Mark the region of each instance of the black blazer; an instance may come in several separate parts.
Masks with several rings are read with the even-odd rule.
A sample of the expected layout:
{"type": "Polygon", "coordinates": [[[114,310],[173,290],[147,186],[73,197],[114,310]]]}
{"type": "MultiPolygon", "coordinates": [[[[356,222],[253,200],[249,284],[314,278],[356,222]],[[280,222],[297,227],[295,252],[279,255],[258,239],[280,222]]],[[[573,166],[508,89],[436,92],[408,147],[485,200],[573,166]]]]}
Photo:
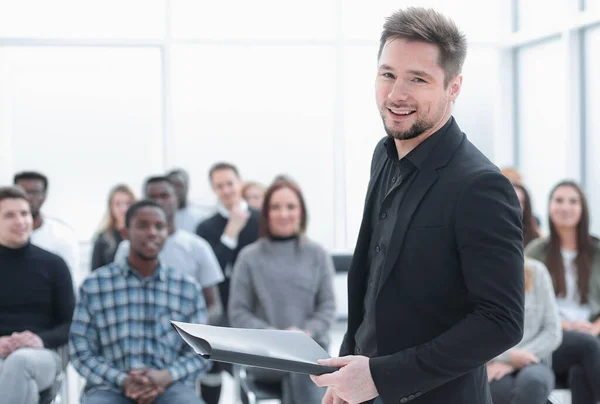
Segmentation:
{"type": "MultiPolygon", "coordinates": [[[[511,184],[483,154],[469,142],[453,121],[447,132],[443,133],[412,184],[398,214],[376,299],[376,334],[379,357],[370,359],[370,370],[381,399],[385,404],[412,402],[438,404],[491,403],[485,363],[520,342],[523,333],[524,269],[521,212],[519,202],[511,184]]],[[[355,252],[348,276],[349,318],[340,356],[353,354],[355,345],[354,336],[363,319],[363,304],[367,274],[367,255],[371,233],[370,219],[373,190],[386,158],[384,138],[375,147],[364,213],[355,252]]]]}

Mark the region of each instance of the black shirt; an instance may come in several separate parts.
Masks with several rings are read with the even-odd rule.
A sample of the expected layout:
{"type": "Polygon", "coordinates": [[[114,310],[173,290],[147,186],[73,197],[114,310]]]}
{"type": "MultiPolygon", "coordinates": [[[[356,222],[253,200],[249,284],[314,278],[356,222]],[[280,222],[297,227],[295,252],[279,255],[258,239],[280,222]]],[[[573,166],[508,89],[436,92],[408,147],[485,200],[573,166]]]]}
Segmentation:
{"type": "Polygon", "coordinates": [[[46,348],[53,349],[66,344],[75,304],[74,292],[70,273],[65,261],[58,256],[31,244],[22,247],[13,249],[0,245],[0,314],[0,336],[5,336],[17,332],[28,330],[38,335],[42,340],[46,348]]]}
{"type": "Polygon", "coordinates": [[[120,232],[117,230],[112,230],[109,236],[104,231],[96,238],[93,249],[91,267],[92,271],[100,267],[110,264],[114,261],[115,256],[118,246],[123,239],[120,232]]]}
{"type": "Polygon", "coordinates": [[[451,117],[443,127],[422,142],[403,158],[399,159],[395,143],[393,138],[388,138],[384,143],[386,150],[385,163],[375,185],[370,222],[371,227],[370,247],[368,253],[368,272],[366,290],[364,298],[364,310],[363,320],[355,335],[356,348],[355,354],[370,357],[377,357],[376,326],[376,299],[387,253],[391,248],[401,248],[393,244],[392,235],[402,203],[409,194],[411,185],[419,171],[434,148],[439,138],[450,126],[453,119],[451,117]]]}
{"type": "Polygon", "coordinates": [[[228,273],[227,268],[233,268],[239,252],[246,246],[258,240],[259,230],[260,214],[257,210],[250,208],[250,215],[245,226],[240,233],[238,237],[237,247],[233,250],[221,242],[221,236],[223,235],[228,219],[218,213],[215,214],[199,224],[196,231],[197,235],[205,239],[211,246],[215,254],[225,276],[225,280],[219,284],[219,289],[221,300],[225,314],[227,310],[229,297],[230,274],[228,273]]]}

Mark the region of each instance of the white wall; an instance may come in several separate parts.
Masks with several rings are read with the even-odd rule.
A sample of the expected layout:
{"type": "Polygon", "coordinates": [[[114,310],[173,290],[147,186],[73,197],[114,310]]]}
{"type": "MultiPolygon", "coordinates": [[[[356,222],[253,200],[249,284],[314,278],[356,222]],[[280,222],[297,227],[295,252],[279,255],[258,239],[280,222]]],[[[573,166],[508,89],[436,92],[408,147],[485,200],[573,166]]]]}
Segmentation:
{"type": "MultiPolygon", "coordinates": [[[[244,177],[266,183],[282,171],[297,179],[305,191],[310,213],[309,235],[330,248],[351,248],[355,240],[363,205],[372,148],[384,133],[375,105],[373,89],[379,33],[384,17],[399,6],[395,1],[366,2],[325,0],[299,2],[291,9],[274,0],[209,3],[186,0],[131,2],[104,2],[102,6],[83,7],[79,2],[63,0],[40,6],[46,18],[28,19],[30,9],[38,3],[31,0],[17,3],[0,2],[0,52],[1,181],[8,182],[15,171],[35,168],[49,175],[51,184],[46,212],[70,223],[82,241],[90,238],[104,212],[106,193],[115,182],[127,182],[139,193],[143,177],[179,165],[192,172],[192,199],[203,204],[215,203],[206,178],[209,166],[220,159],[237,163],[244,177]]],[[[493,159],[500,119],[495,101],[500,95],[499,36],[508,28],[504,1],[416,1],[413,3],[433,6],[455,18],[472,43],[464,70],[464,86],[454,112],[462,128],[474,143],[493,159]]]]}

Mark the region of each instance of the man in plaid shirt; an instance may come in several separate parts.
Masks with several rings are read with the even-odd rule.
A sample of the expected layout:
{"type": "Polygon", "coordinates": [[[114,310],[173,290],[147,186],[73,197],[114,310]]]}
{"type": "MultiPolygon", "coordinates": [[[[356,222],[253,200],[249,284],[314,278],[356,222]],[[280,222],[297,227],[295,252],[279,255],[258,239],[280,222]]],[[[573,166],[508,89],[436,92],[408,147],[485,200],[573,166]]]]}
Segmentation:
{"type": "Polygon", "coordinates": [[[158,257],[168,234],[165,211],[155,202],[144,200],[131,205],[126,215],[126,232],[131,244],[128,259],[99,268],[86,279],[81,287],[69,336],[69,347],[71,363],[87,381],[82,404],[112,403],[116,404],[136,402],[142,404],[203,403],[195,394],[194,383],[199,374],[208,371],[209,362],[197,355],[179,336],[170,324],[171,320],[198,323],[206,323],[206,306],[200,287],[192,278],[160,263],[158,257]]]}

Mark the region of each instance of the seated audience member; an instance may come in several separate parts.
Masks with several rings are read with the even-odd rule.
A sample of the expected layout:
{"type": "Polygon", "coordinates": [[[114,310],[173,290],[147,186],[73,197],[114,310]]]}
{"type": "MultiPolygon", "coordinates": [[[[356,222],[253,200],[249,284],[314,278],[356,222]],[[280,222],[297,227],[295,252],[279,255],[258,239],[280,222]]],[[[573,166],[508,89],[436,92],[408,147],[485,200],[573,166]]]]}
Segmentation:
{"type": "MultiPolygon", "coordinates": [[[[175,224],[175,214],[177,207],[177,198],[173,186],[166,177],[156,176],[147,179],[144,186],[145,198],[152,200],[159,204],[166,213],[168,236],[159,258],[169,267],[190,275],[199,283],[202,289],[209,313],[218,316],[222,311],[219,301],[217,285],[224,279],[217,260],[210,246],[206,241],[194,234],[178,229],[175,224]],[[216,315],[211,312],[217,310],[216,315]]],[[[118,247],[115,260],[124,260],[129,256],[130,242],[125,239],[118,247]]]]}
{"type": "Polygon", "coordinates": [[[46,217],[41,213],[41,209],[46,200],[48,188],[48,178],[42,174],[35,172],[22,172],[15,175],[13,180],[14,184],[22,188],[25,192],[31,207],[31,212],[33,216],[33,231],[30,239],[31,243],[60,256],[65,260],[73,274],[79,273],[80,269],[79,245],[76,237],[72,229],[63,222],[54,218],[46,217]]]}
{"type": "Polygon", "coordinates": [[[548,363],[553,351],[558,347],[562,339],[561,326],[552,283],[546,267],[541,262],[530,259],[525,259],[525,303],[524,336],[520,343],[487,364],[487,370],[491,392],[494,404],[545,404],[549,395],[554,388],[554,375],[548,363]]]}
{"type": "MultiPolygon", "coordinates": [[[[524,185],[523,177],[519,171],[515,168],[509,167],[504,167],[501,171],[504,176],[508,178],[510,182],[514,185],[519,186],[523,189],[524,185]]],[[[538,227],[540,226],[540,219],[532,212],[533,219],[538,227]]],[[[520,200],[522,196],[517,192],[520,200]]],[[[517,187],[514,188],[517,190],[517,187]]]]}
{"type": "Polygon", "coordinates": [[[171,320],[203,324],[206,320],[205,302],[196,282],[192,278],[162,264],[158,257],[168,235],[167,216],[161,206],[152,201],[144,200],[133,204],[127,212],[125,234],[131,245],[128,258],[97,269],[82,284],[72,323],[69,339],[69,350],[73,366],[87,381],[81,403],[88,404],[154,403],[159,404],[201,403],[193,388],[196,377],[207,368],[209,363],[191,349],[171,326],[171,320]]]}
{"type": "Polygon", "coordinates": [[[229,295],[229,279],[238,255],[241,249],[257,240],[259,231],[259,221],[260,215],[258,211],[249,207],[242,196],[242,182],[236,167],[228,163],[217,163],[210,169],[209,176],[213,190],[218,198],[217,213],[204,221],[199,225],[196,232],[199,236],[208,241],[217,257],[225,279],[219,286],[223,308],[226,309],[229,295]]]}
{"type": "MultiPolygon", "coordinates": [[[[271,328],[303,331],[326,348],[329,342],[328,332],[335,316],[335,298],[332,284],[334,273],[332,258],[322,247],[306,237],[307,216],[305,203],[300,190],[295,184],[287,181],[277,181],[266,191],[264,209],[261,215],[260,240],[243,249],[238,258],[233,274],[229,307],[229,318],[233,327],[264,329],[271,328]]],[[[249,369],[249,373],[258,379],[282,380],[283,404],[296,403],[320,403],[324,392],[321,388],[315,386],[307,375],[249,369]]]]}
{"type": "MultiPolygon", "coordinates": [[[[218,199],[216,213],[201,223],[196,230],[197,235],[207,240],[210,244],[218,260],[226,279],[218,285],[223,309],[223,314],[219,322],[220,325],[228,325],[226,310],[228,304],[230,279],[239,251],[246,246],[254,242],[258,238],[259,226],[259,211],[248,206],[242,195],[242,181],[237,168],[231,164],[222,162],[213,165],[209,171],[209,178],[212,189],[218,199]]],[[[204,379],[201,386],[202,396],[206,404],[219,404],[222,382],[221,371],[231,371],[229,364],[215,363],[209,374],[204,379]]]]}
{"type": "Polygon", "coordinates": [[[265,190],[263,186],[257,182],[246,182],[242,189],[242,195],[244,199],[250,207],[260,211],[262,208],[265,190]]]}
{"type": "Polygon", "coordinates": [[[2,403],[21,404],[37,403],[41,392],[49,388],[54,382],[62,367],[61,359],[55,350],[67,342],[75,301],[70,271],[61,257],[33,245],[29,241],[32,228],[32,217],[29,204],[23,191],[16,187],[1,187],[0,192],[0,390],[2,403]]]}
{"type": "Polygon", "coordinates": [[[510,167],[505,167],[501,169],[502,174],[509,179],[509,181],[513,184],[523,185],[523,179],[521,174],[516,168],[510,167]]]}
{"type": "Polygon", "coordinates": [[[119,184],[110,191],[106,216],[94,243],[92,258],[92,271],[102,266],[108,265],[114,261],[115,256],[118,245],[123,240],[121,232],[125,226],[125,214],[130,205],[135,201],[135,197],[132,191],[127,185],[119,184]]]}
{"type": "Polygon", "coordinates": [[[198,225],[212,213],[208,210],[191,204],[188,200],[190,181],[188,173],[182,169],[175,169],[168,172],[166,176],[173,185],[175,189],[178,200],[178,209],[176,213],[176,227],[179,229],[185,230],[194,234],[198,225]]]}
{"type": "Polygon", "coordinates": [[[552,357],[552,367],[558,379],[567,381],[571,390],[573,404],[596,403],[600,400],[600,340],[598,336],[600,330],[600,243],[589,234],[589,214],[587,201],[584,192],[575,182],[563,181],[555,186],[550,194],[549,209],[550,237],[533,240],[525,250],[526,255],[545,263],[553,280],[563,332],[563,341],[552,357]]]}
{"type": "Polygon", "coordinates": [[[530,196],[526,188],[522,185],[513,183],[513,186],[517,195],[522,209],[523,231],[524,248],[533,240],[542,236],[537,222],[533,216],[531,200],[530,196]]]}

